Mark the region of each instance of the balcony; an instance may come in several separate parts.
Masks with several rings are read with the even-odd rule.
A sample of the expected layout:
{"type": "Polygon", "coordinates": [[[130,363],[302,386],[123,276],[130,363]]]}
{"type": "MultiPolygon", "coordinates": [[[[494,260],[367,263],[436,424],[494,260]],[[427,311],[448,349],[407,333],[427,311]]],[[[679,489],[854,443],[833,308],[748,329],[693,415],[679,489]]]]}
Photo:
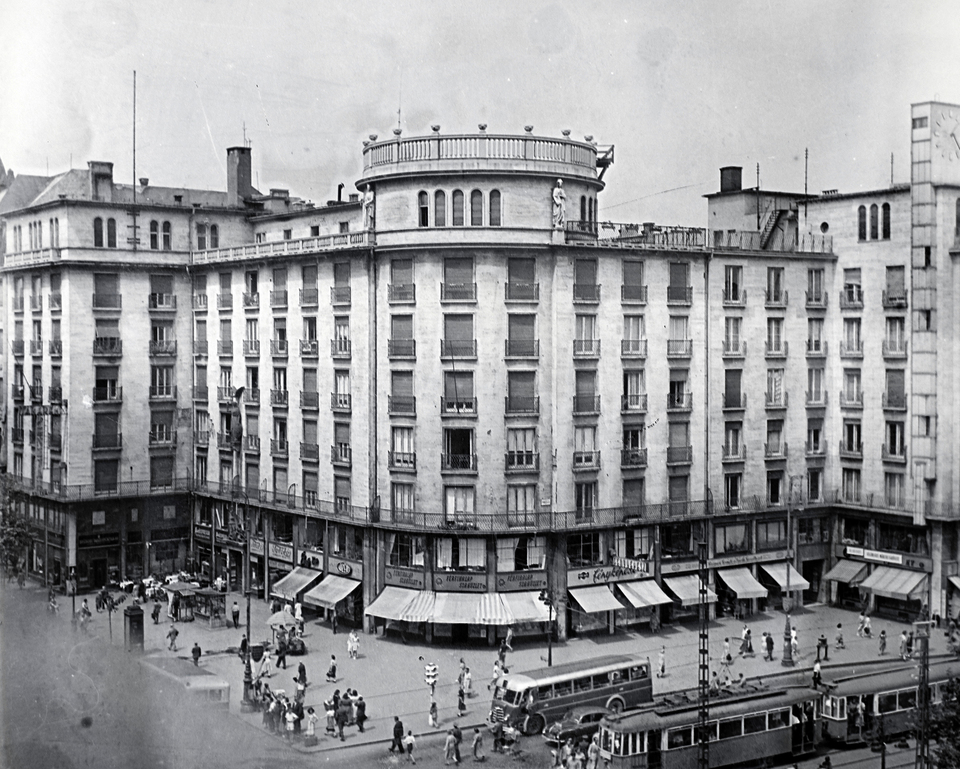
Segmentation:
{"type": "Polygon", "coordinates": [[[317,358],[319,353],[319,344],[317,339],[301,339],[299,343],[301,357],[310,358],[317,358]]]}
{"type": "Polygon", "coordinates": [[[352,399],[350,393],[343,393],[333,392],[331,395],[331,410],[335,412],[349,414],[352,410],[352,399]]]}
{"type": "Polygon", "coordinates": [[[600,467],[600,451],[574,451],[572,460],[574,471],[583,470],[598,470],[600,467]]]}
{"type": "Polygon", "coordinates": [[[539,340],[533,339],[507,339],[504,343],[506,358],[514,358],[539,359],[539,340]]]}
{"type": "Polygon", "coordinates": [[[601,395],[575,395],[573,398],[573,415],[591,415],[600,413],[601,395]]]}
{"type": "Polygon", "coordinates": [[[204,339],[205,340],[195,340],[193,344],[194,354],[196,356],[208,356],[208,341],[204,339]]]}
{"type": "Polygon", "coordinates": [[[648,398],[647,393],[629,393],[621,396],[621,414],[630,414],[643,413],[647,411],[648,403],[648,398]]]}
{"type": "Polygon", "coordinates": [[[725,393],[723,395],[722,406],[722,410],[727,411],[735,411],[746,409],[747,397],[746,393],[741,392],[737,393],[725,393]]]}
{"type": "Polygon", "coordinates": [[[218,448],[222,450],[231,450],[232,446],[230,437],[229,433],[221,432],[217,432],[217,440],[218,448]]]}
{"type": "Polygon", "coordinates": [[[825,456],[826,445],[824,441],[821,440],[816,442],[806,441],[804,447],[806,458],[816,458],[825,456]]]}
{"type": "Polygon", "coordinates": [[[15,356],[23,356],[24,352],[25,344],[23,340],[12,340],[11,344],[12,350],[12,354],[15,356]]]}
{"type": "Polygon", "coordinates": [[[208,297],[206,293],[194,293],[192,296],[192,306],[195,311],[205,312],[208,308],[208,297]]]}
{"type": "Polygon", "coordinates": [[[765,408],[770,409],[783,409],[787,408],[788,402],[788,394],[782,390],[778,392],[773,392],[767,391],[765,394],[765,408]]]}
{"type": "Polygon", "coordinates": [[[194,386],[193,389],[193,400],[200,402],[207,402],[209,395],[209,388],[206,386],[194,386]]]}
{"type": "Polygon", "coordinates": [[[169,312],[176,311],[177,307],[177,298],[174,294],[156,293],[150,293],[148,296],[148,309],[152,311],[158,311],[169,312]]]}
{"type": "Polygon", "coordinates": [[[455,339],[449,340],[445,339],[441,341],[441,349],[440,353],[441,359],[477,359],[477,343],[475,339],[455,339]]]}
{"type": "Polygon", "coordinates": [[[206,447],[209,445],[210,437],[210,432],[207,430],[196,430],[194,433],[194,445],[200,447],[206,447]]]}
{"type": "Polygon", "coordinates": [[[156,426],[149,432],[148,439],[149,446],[172,446],[176,445],[176,431],[169,428],[162,428],[156,426]]]}
{"type": "Polygon", "coordinates": [[[907,411],[907,395],[903,392],[884,392],[882,395],[882,406],[883,410],[902,411],[907,411]]]}
{"type": "MultiPolygon", "coordinates": [[[[416,416],[416,397],[412,396],[388,396],[388,414],[392,416],[416,416]]],[[[442,408],[444,401],[441,401],[441,408],[442,408]]]]}
{"type": "Polygon", "coordinates": [[[220,293],[218,296],[218,309],[223,310],[231,310],[233,307],[233,298],[232,293],[220,293]]]}
{"type": "Polygon", "coordinates": [[[539,453],[531,451],[510,451],[505,453],[504,458],[504,463],[505,472],[511,473],[536,472],[539,470],[539,453]]]}
{"type": "Polygon", "coordinates": [[[840,306],[841,310],[852,309],[863,309],[863,292],[861,286],[847,286],[840,292],[840,306]]]}
{"type": "Polygon", "coordinates": [[[232,358],[233,354],[233,344],[232,340],[218,340],[218,355],[221,357],[225,357],[232,358]]]}
{"type": "Polygon", "coordinates": [[[62,357],[62,340],[58,339],[54,340],[48,340],[48,350],[51,357],[57,358],[62,357]]]}
{"type": "Polygon", "coordinates": [[[48,399],[51,404],[55,404],[62,403],[63,399],[62,394],[62,386],[50,386],[48,389],[48,399]]]}
{"type": "Polygon", "coordinates": [[[476,417],[478,413],[478,408],[477,399],[472,397],[463,397],[451,398],[441,397],[440,412],[442,416],[447,416],[476,417]]]}
{"type": "Polygon", "coordinates": [[[689,464],[692,463],[692,455],[693,451],[692,446],[678,446],[680,447],[667,446],[667,465],[689,464]]]}
{"type": "Polygon", "coordinates": [[[244,403],[258,407],[260,403],[260,389],[248,386],[244,388],[243,399],[244,403]]]}
{"type": "Polygon", "coordinates": [[[648,296],[648,287],[645,285],[633,285],[623,284],[621,287],[621,303],[625,304],[646,305],[648,296]]]}
{"type": "Polygon", "coordinates": [[[304,409],[316,410],[319,409],[319,393],[315,391],[300,391],[300,407],[304,409]]]}
{"type": "Polygon", "coordinates": [[[478,467],[477,454],[465,454],[441,453],[441,472],[459,472],[476,473],[478,467]]]}
{"type": "Polygon", "coordinates": [[[275,357],[288,357],[288,340],[284,339],[274,339],[270,341],[271,351],[271,355],[275,357]]]}
{"type": "Polygon", "coordinates": [[[771,341],[769,340],[765,342],[765,357],[770,358],[783,358],[787,357],[788,351],[788,343],[785,341],[771,341]]]}
{"type": "Polygon", "coordinates": [[[24,393],[25,387],[21,384],[11,384],[11,390],[12,398],[16,401],[24,401],[24,393]]]}
{"type": "Polygon", "coordinates": [[[882,291],[882,304],[885,309],[902,309],[908,307],[908,299],[906,291],[903,287],[898,289],[887,289],[882,291]]]}
{"type": "Polygon", "coordinates": [[[388,286],[388,303],[415,303],[416,299],[416,287],[414,283],[406,284],[398,284],[390,283],[388,286]]]}
{"type": "Polygon", "coordinates": [[[388,465],[391,470],[407,471],[416,472],[416,452],[396,452],[390,451],[388,454],[388,465]]]}
{"type": "Polygon", "coordinates": [[[724,307],[743,307],[746,305],[747,293],[745,290],[737,288],[724,288],[722,292],[722,303],[724,307]]]}
{"type": "Polygon", "coordinates": [[[43,397],[43,385],[38,383],[33,386],[28,386],[30,400],[34,403],[42,403],[43,397]]]}
{"type": "Polygon", "coordinates": [[[573,299],[574,303],[582,303],[596,304],[600,302],[601,286],[598,284],[579,284],[575,283],[573,286],[573,299]]]}
{"type": "Polygon", "coordinates": [[[506,415],[515,416],[534,416],[539,415],[540,409],[540,400],[538,396],[508,396],[504,398],[505,404],[504,409],[506,415]]]}
{"type": "Polygon", "coordinates": [[[629,449],[621,449],[621,469],[632,469],[647,467],[647,448],[631,448],[629,449]]]}
{"type": "Polygon", "coordinates": [[[667,358],[689,358],[692,354],[692,340],[686,339],[667,339],[667,358]]]}
{"type": "Polygon", "coordinates": [[[841,391],[840,396],[840,407],[844,408],[863,409],[863,395],[862,391],[841,391]]]}
{"type": "Polygon", "coordinates": [[[151,340],[149,343],[149,356],[175,356],[177,352],[177,344],[176,340],[151,340]]]}
{"type": "Polygon", "coordinates": [[[122,388],[115,384],[108,386],[93,387],[93,401],[97,403],[112,402],[117,403],[122,401],[122,388]]]}
{"type": "Polygon", "coordinates": [[[539,283],[506,282],[505,287],[505,301],[510,302],[539,302],[539,283]]]}
{"type": "Polygon", "coordinates": [[[271,406],[280,407],[288,407],[288,398],[289,392],[285,389],[270,389],[270,398],[271,406]]]}
{"type": "Polygon", "coordinates": [[[727,358],[741,358],[746,355],[747,343],[741,339],[724,339],[722,343],[722,357],[727,358]]]}
{"type": "Polygon", "coordinates": [[[242,295],[243,307],[246,309],[258,309],[260,304],[259,299],[259,293],[244,292],[242,295]]]}
{"type": "Polygon", "coordinates": [[[335,466],[350,468],[352,464],[352,449],[349,444],[341,443],[331,445],[331,464],[335,466]]]}
{"type": "Polygon", "coordinates": [[[858,441],[839,441],[839,455],[841,459],[863,460],[862,443],[858,441]]]}
{"type": "Polygon", "coordinates": [[[764,442],[764,458],[767,460],[786,460],[788,453],[788,444],[782,440],[778,442],[764,442]]]}
{"type": "Polygon", "coordinates": [[[122,355],[122,340],[118,337],[95,337],[93,341],[93,356],[99,356],[118,357],[122,355]]]}
{"type": "Polygon", "coordinates": [[[38,340],[30,340],[30,354],[33,356],[43,356],[43,344],[42,340],[36,339],[38,340]]]}
{"type": "Polygon", "coordinates": [[[647,354],[647,339],[621,339],[621,358],[646,358],[647,354]]]}
{"type": "Polygon", "coordinates": [[[693,290],[691,286],[667,286],[667,304],[675,306],[680,305],[689,307],[692,303],[692,292],[693,290]]]}
{"type": "Polygon", "coordinates": [[[228,402],[233,401],[235,392],[234,388],[230,385],[226,386],[217,386],[217,397],[219,402],[228,402]]]}
{"type": "Polygon", "coordinates": [[[670,392],[667,397],[667,412],[687,412],[692,410],[692,393],[688,392],[670,392]]]}
{"type": "Polygon", "coordinates": [[[806,391],[805,396],[805,403],[807,407],[814,408],[824,408],[827,404],[827,393],[824,389],[817,391],[806,391]]]}
{"type": "Polygon", "coordinates": [[[122,433],[110,434],[94,434],[92,437],[92,448],[95,450],[116,450],[122,447],[122,433]]]}
{"type": "Polygon", "coordinates": [[[862,340],[858,340],[854,341],[841,341],[839,351],[841,358],[863,358],[863,345],[862,340]]]}
{"type": "Polygon", "coordinates": [[[25,432],[23,428],[11,428],[11,438],[14,445],[23,445],[24,441],[24,434],[25,432]]]}
{"type": "Polygon", "coordinates": [[[746,457],[746,449],[743,443],[735,446],[727,445],[722,445],[722,461],[730,463],[740,463],[745,461],[746,457]]]}
{"type": "Polygon", "coordinates": [[[785,309],[788,303],[788,292],[784,290],[765,290],[765,307],[769,309],[785,309]]]}
{"type": "Polygon", "coordinates": [[[330,341],[331,357],[334,359],[350,359],[352,354],[352,349],[351,340],[346,338],[337,338],[330,341]]]}
{"type": "Polygon", "coordinates": [[[287,440],[283,439],[271,439],[270,444],[270,452],[273,457],[287,457],[289,453],[289,445],[287,440]]]}
{"type": "Polygon", "coordinates": [[[299,301],[301,307],[316,307],[319,303],[319,292],[317,288],[303,288],[299,290],[299,301]]]}
{"type": "Polygon", "coordinates": [[[244,356],[258,357],[260,353],[260,339],[243,339],[243,352],[244,356]]]}
{"type": "Polygon", "coordinates": [[[883,444],[881,453],[882,461],[891,463],[906,464],[907,455],[906,454],[906,447],[904,446],[894,447],[892,450],[887,444],[883,444]]]}
{"type": "Polygon", "coordinates": [[[826,357],[828,349],[828,344],[826,340],[820,339],[807,339],[805,345],[806,358],[821,358],[826,357]]]}
{"type": "Polygon", "coordinates": [[[318,462],[319,460],[319,445],[316,443],[312,443],[300,442],[300,458],[305,461],[318,462]]]}
{"type": "Polygon", "coordinates": [[[151,385],[149,388],[149,400],[176,400],[177,389],[176,386],[170,385],[151,385]]]}
{"type": "Polygon", "coordinates": [[[42,296],[36,295],[31,295],[30,300],[30,308],[32,312],[42,312],[42,296]]]}
{"type": "Polygon", "coordinates": [[[288,305],[288,290],[270,290],[270,304],[271,308],[286,308],[288,305]]]}
{"type": "Polygon", "coordinates": [[[94,310],[105,310],[116,311],[121,309],[121,295],[109,293],[94,293],[92,296],[92,306],[94,310]]]}
{"type": "Polygon", "coordinates": [[[350,286],[334,286],[330,288],[331,294],[331,305],[348,306],[351,304],[351,290],[350,286]]]}
{"type": "Polygon", "coordinates": [[[243,441],[242,448],[244,452],[254,454],[254,453],[259,454],[261,447],[261,440],[259,436],[255,435],[245,435],[243,441]]]}
{"type": "Polygon", "coordinates": [[[805,291],[805,305],[808,310],[825,310],[827,306],[828,294],[821,290],[819,291],[805,291]]]}
{"type": "Polygon", "coordinates": [[[906,359],[908,351],[908,341],[901,339],[884,339],[882,342],[882,353],[885,358],[892,359],[906,359]]]}
{"type": "Polygon", "coordinates": [[[477,297],[477,283],[464,283],[460,284],[446,283],[441,283],[440,288],[440,298],[442,302],[475,302],[477,297]]]}
{"type": "Polygon", "coordinates": [[[573,339],[573,354],[575,358],[590,358],[594,359],[600,356],[601,343],[599,339],[573,339]]]}

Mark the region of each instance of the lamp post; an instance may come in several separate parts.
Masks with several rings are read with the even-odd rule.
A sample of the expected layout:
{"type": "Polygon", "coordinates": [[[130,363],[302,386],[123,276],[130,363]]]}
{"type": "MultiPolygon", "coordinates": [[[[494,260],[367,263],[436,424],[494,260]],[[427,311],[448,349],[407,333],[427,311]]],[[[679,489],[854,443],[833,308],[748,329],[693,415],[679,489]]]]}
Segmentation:
{"type": "Polygon", "coordinates": [[[790,619],[790,610],[792,606],[792,598],[790,584],[790,579],[792,564],[791,535],[792,529],[791,512],[794,496],[794,486],[800,479],[800,475],[791,475],[789,496],[787,504],[787,523],[786,538],[787,550],[785,595],[783,600],[785,616],[784,641],[783,656],[781,663],[784,666],[794,666],[795,662],[792,656],[792,631],[790,619]]]}
{"type": "Polygon", "coordinates": [[[539,600],[548,606],[548,627],[547,634],[548,650],[547,663],[548,667],[552,667],[552,641],[554,621],[554,607],[552,591],[548,589],[544,589],[540,591],[539,600]]]}
{"type": "Polygon", "coordinates": [[[251,661],[251,649],[252,645],[251,628],[251,591],[249,585],[249,569],[248,572],[248,582],[245,590],[246,604],[246,616],[247,644],[244,663],[243,694],[241,705],[242,712],[252,712],[255,708],[255,704],[251,696],[253,685],[253,681],[251,661]]]}
{"type": "Polygon", "coordinates": [[[71,626],[75,632],[77,628],[77,622],[75,600],[77,590],[76,571],[76,567],[72,565],[69,569],[68,583],[70,591],[72,612],[71,613],[71,626]]]}

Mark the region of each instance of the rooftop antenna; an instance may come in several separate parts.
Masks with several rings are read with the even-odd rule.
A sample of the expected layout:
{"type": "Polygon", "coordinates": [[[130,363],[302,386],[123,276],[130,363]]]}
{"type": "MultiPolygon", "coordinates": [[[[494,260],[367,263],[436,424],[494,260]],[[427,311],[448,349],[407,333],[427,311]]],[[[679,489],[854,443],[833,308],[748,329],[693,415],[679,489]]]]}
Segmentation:
{"type": "Polygon", "coordinates": [[[243,134],[243,147],[250,147],[251,142],[247,138],[245,120],[242,124],[243,134]]]}
{"type": "Polygon", "coordinates": [[[894,184],[894,153],[891,152],[890,159],[890,182],[892,188],[894,184]]]}
{"type": "Polygon", "coordinates": [[[133,112],[132,135],[132,152],[133,174],[132,182],[133,192],[133,203],[136,207],[137,199],[137,187],[136,164],[136,72],[134,69],[133,74],[133,112]]]}
{"type": "Polygon", "coordinates": [[[402,69],[401,67],[398,88],[398,108],[397,113],[398,119],[397,128],[400,129],[401,127],[401,119],[402,97],[402,69]]]}
{"type": "Polygon", "coordinates": [[[806,226],[807,210],[808,180],[809,147],[805,149],[804,185],[804,226],[806,226]]]}

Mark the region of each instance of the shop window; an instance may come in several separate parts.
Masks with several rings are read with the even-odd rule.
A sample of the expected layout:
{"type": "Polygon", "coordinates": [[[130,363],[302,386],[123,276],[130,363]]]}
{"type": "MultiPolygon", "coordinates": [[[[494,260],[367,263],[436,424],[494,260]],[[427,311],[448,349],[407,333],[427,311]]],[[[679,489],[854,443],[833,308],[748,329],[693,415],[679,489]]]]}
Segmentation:
{"type": "Polygon", "coordinates": [[[599,532],[581,532],[572,534],[567,537],[567,558],[571,567],[581,567],[601,564],[603,558],[600,546],[599,532]]]}

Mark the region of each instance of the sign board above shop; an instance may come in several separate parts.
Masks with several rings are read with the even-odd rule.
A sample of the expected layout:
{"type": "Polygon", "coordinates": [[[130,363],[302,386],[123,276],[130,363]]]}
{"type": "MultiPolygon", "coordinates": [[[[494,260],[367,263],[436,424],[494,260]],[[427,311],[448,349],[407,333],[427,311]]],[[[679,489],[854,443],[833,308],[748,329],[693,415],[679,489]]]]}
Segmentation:
{"type": "Polygon", "coordinates": [[[328,559],[327,573],[336,575],[358,581],[362,581],[363,575],[363,570],[362,563],[358,561],[348,560],[329,556],[328,559]]]}
{"type": "Polygon", "coordinates": [[[542,570],[502,572],[496,575],[496,588],[498,592],[521,591],[536,591],[546,589],[548,584],[546,571],[542,570]]]}
{"type": "Polygon", "coordinates": [[[414,569],[394,567],[387,567],[384,572],[384,584],[413,589],[423,590],[425,586],[425,579],[422,569],[414,569]]]}
{"type": "Polygon", "coordinates": [[[477,592],[482,593],[487,592],[487,574],[477,572],[436,572],[434,576],[433,583],[435,591],[463,592],[477,592]]]}
{"type": "Polygon", "coordinates": [[[839,557],[844,557],[848,558],[911,568],[932,572],[933,568],[932,558],[910,554],[873,550],[858,546],[842,545],[837,548],[839,557]]]}
{"type": "MultiPolygon", "coordinates": [[[[788,550],[777,550],[762,553],[725,556],[709,559],[707,563],[708,568],[723,568],[775,561],[785,561],[788,557],[788,550]]],[[[698,561],[694,558],[675,562],[661,560],[661,572],[665,574],[670,573],[692,572],[698,569],[698,561]]]]}
{"type": "Polygon", "coordinates": [[[280,543],[271,542],[269,545],[269,558],[280,560],[290,563],[294,562],[294,550],[292,546],[280,543]]]}
{"type": "Polygon", "coordinates": [[[637,579],[649,575],[649,564],[645,561],[632,559],[614,558],[612,565],[582,568],[568,571],[567,576],[567,588],[606,584],[637,579]]]}

